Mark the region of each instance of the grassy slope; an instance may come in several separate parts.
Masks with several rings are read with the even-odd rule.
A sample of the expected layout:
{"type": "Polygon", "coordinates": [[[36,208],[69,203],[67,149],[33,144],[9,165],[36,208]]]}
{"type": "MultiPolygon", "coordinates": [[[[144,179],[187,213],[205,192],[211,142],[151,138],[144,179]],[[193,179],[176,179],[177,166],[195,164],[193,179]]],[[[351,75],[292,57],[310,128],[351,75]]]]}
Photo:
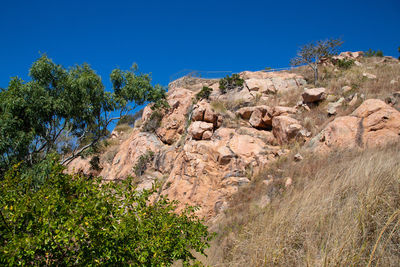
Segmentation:
{"type": "MultiPolygon", "coordinates": [[[[282,162],[279,167],[283,169],[282,177],[293,176],[294,184],[290,189],[282,191],[278,182],[258,190],[258,193],[270,194],[275,191],[271,204],[263,209],[257,208],[255,198],[241,206],[236,198],[236,208],[228,212],[225,218],[220,222],[219,237],[210,251],[209,264],[216,266],[269,266],[273,265],[284,266],[365,266],[369,264],[381,266],[400,266],[400,258],[400,145],[396,144],[387,147],[373,150],[334,153],[325,157],[318,157],[310,154],[302,161],[298,163],[282,162]]],[[[262,187],[262,183],[258,182],[258,188],[262,187]]]]}
{"type": "MultiPolygon", "coordinates": [[[[384,148],[362,151],[353,151],[337,152],[327,156],[315,156],[297,146],[290,155],[281,159],[273,166],[254,177],[252,183],[238,192],[231,200],[231,207],[214,228],[219,235],[209,251],[209,258],[204,262],[213,266],[368,266],[400,266],[400,144],[393,144],[384,148]],[[260,208],[257,204],[264,195],[273,200],[266,208],[260,208]],[[300,150],[305,159],[297,163],[293,162],[293,154],[300,150]],[[285,177],[293,177],[294,184],[285,190],[285,177]],[[261,182],[270,174],[276,179],[267,186],[261,182]]],[[[341,86],[348,85],[353,88],[352,93],[364,94],[366,98],[377,98],[384,99],[393,92],[400,90],[400,64],[391,64],[379,63],[382,58],[367,58],[362,60],[363,66],[354,66],[347,70],[334,71],[332,66],[323,68],[320,86],[325,86],[330,94],[347,97],[341,90],[341,86]],[[377,79],[367,79],[362,77],[363,72],[375,74],[377,79]],[[393,79],[399,82],[390,83],[393,79]]],[[[308,120],[313,134],[319,132],[328,121],[322,105],[302,115],[301,121],[308,120]]],[[[357,107],[344,105],[339,111],[339,115],[347,115],[357,107]]],[[[306,68],[294,70],[306,76],[312,75],[306,68]]]]}

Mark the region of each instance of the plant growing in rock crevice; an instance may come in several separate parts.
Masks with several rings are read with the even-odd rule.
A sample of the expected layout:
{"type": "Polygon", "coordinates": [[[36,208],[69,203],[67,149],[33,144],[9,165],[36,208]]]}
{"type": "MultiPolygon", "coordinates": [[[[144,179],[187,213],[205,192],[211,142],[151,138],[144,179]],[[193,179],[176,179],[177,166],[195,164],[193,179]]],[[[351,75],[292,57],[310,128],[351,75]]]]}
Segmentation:
{"type": "Polygon", "coordinates": [[[153,161],[154,157],[154,152],[150,150],[147,150],[146,153],[140,156],[137,163],[136,164],[133,168],[135,175],[139,177],[139,176],[143,175],[143,174],[148,167],[151,162],[153,161]]]}
{"type": "Polygon", "coordinates": [[[204,99],[209,99],[209,95],[210,97],[211,93],[213,90],[212,88],[205,86],[204,85],[200,92],[196,94],[195,101],[198,101],[204,99]]]}
{"type": "Polygon", "coordinates": [[[219,88],[221,93],[224,94],[228,91],[236,88],[240,88],[241,89],[244,83],[244,79],[240,78],[239,74],[234,74],[230,77],[228,74],[225,78],[222,78],[219,82],[219,88]]]}
{"type": "Polygon", "coordinates": [[[162,112],[158,110],[154,110],[150,116],[150,118],[146,120],[143,124],[142,129],[143,132],[149,132],[154,133],[161,125],[161,121],[163,117],[163,116],[162,112]]]}

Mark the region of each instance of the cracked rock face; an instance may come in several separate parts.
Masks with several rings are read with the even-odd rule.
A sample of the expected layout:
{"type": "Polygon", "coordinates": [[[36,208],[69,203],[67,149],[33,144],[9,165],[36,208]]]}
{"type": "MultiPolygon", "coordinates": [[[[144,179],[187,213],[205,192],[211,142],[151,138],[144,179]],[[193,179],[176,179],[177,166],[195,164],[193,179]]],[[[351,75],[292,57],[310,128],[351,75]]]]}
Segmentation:
{"type": "MultiPolygon", "coordinates": [[[[244,120],[241,125],[229,128],[223,126],[223,120],[234,120],[236,115],[230,111],[223,115],[214,111],[210,104],[210,100],[201,100],[194,104],[193,99],[206,81],[199,79],[193,82],[180,81],[172,85],[166,97],[170,108],[164,112],[160,127],[153,133],[142,132],[138,129],[134,129],[128,138],[120,143],[116,151],[101,162],[102,170],[97,174],[108,180],[123,179],[134,174],[134,169],[140,157],[150,150],[154,152],[154,158],[145,172],[139,179],[138,188],[147,188],[157,179],[164,182],[163,193],[174,199],[180,200],[182,209],[185,204],[201,206],[198,215],[208,218],[225,208],[227,199],[241,187],[249,183],[249,177],[284,154],[278,144],[290,139],[297,130],[294,118],[287,117],[296,113],[296,108],[276,106],[259,106],[240,109],[238,113],[244,120]],[[274,119],[280,122],[274,132],[272,128],[274,119]],[[185,83],[190,85],[185,88],[185,83]]],[[[297,90],[306,82],[300,75],[285,73],[242,72],[246,82],[244,88],[231,91],[224,95],[219,94],[218,83],[210,82],[209,86],[214,89],[210,97],[211,100],[238,101],[251,104],[257,94],[270,94],[290,90],[297,90]]],[[[68,171],[77,171],[90,172],[89,159],[76,159],[70,165],[68,171]]],[[[148,105],[143,111],[142,122],[149,120],[153,111],[148,105]]],[[[119,141],[121,136],[115,135],[114,140],[119,141]]]]}
{"type": "Polygon", "coordinates": [[[319,152],[328,152],[335,149],[375,147],[394,141],[399,141],[400,137],[400,112],[380,100],[374,99],[368,99],[361,104],[350,116],[346,116],[338,117],[327,125],[324,130],[309,142],[310,147],[319,152]]]}
{"type": "MultiPolygon", "coordinates": [[[[301,90],[305,82],[301,76],[283,72],[276,73],[256,72],[241,72],[246,84],[242,90],[220,95],[217,81],[208,81],[210,87],[214,88],[209,100],[203,100],[193,103],[196,93],[208,82],[198,78],[200,84],[193,83],[186,88],[182,88],[185,83],[176,83],[166,95],[170,107],[164,114],[160,126],[155,133],[142,132],[136,128],[123,141],[121,135],[115,134],[113,141],[121,140],[114,151],[106,151],[100,163],[102,169],[94,173],[90,168],[89,159],[75,159],[68,167],[69,172],[81,171],[88,174],[100,175],[106,180],[124,179],[134,174],[134,168],[140,157],[150,150],[154,152],[154,157],[142,177],[138,177],[138,188],[148,188],[157,179],[163,182],[163,194],[167,194],[169,198],[179,200],[181,209],[186,204],[200,206],[199,215],[206,218],[212,217],[226,208],[229,198],[241,187],[251,182],[249,178],[288,152],[283,146],[295,138],[309,135],[295,117],[300,115],[300,109],[275,105],[254,105],[254,102],[245,102],[259,94],[268,95],[274,90],[281,92],[287,90],[301,90]],[[212,109],[211,101],[229,101],[233,99],[243,101],[251,106],[219,113],[212,109]]],[[[349,116],[339,117],[329,123],[323,131],[307,143],[315,151],[326,152],[337,148],[368,147],[375,146],[395,140],[399,140],[400,128],[400,112],[379,100],[370,99],[366,101],[349,116]]],[[[146,107],[141,118],[144,122],[150,118],[152,111],[150,107],[146,107]]],[[[317,92],[313,97],[320,100],[323,93],[317,92]]]]}

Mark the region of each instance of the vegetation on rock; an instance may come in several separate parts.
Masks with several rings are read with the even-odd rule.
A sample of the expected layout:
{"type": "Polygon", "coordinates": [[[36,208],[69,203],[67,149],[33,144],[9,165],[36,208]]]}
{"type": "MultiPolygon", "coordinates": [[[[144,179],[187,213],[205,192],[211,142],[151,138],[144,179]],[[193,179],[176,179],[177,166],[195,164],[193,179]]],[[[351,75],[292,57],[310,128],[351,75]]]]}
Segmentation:
{"type": "Polygon", "coordinates": [[[236,88],[240,88],[243,86],[244,82],[245,81],[241,78],[240,78],[239,74],[232,74],[232,76],[227,75],[225,78],[220,79],[219,84],[219,88],[221,93],[224,94],[228,91],[232,90],[236,88]]]}
{"type": "Polygon", "coordinates": [[[154,110],[151,114],[149,118],[143,123],[142,127],[142,131],[146,132],[150,132],[153,133],[160,127],[163,116],[162,112],[159,110],[154,110]]]}
{"type": "Polygon", "coordinates": [[[146,153],[140,156],[136,164],[133,169],[134,169],[134,174],[135,172],[136,176],[141,176],[147,168],[148,164],[154,159],[154,152],[150,150],[149,149],[146,153]]]}
{"type": "Polygon", "coordinates": [[[204,85],[200,92],[199,91],[196,95],[196,100],[198,101],[202,99],[209,99],[210,94],[211,96],[212,88],[205,86],[204,85]]]}

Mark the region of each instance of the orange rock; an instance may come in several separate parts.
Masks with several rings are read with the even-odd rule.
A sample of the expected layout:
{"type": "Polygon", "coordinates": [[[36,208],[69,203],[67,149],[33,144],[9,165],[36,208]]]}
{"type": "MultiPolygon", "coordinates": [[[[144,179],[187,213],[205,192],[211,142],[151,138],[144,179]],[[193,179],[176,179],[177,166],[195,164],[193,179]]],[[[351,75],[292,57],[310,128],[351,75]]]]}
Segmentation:
{"type": "Polygon", "coordinates": [[[279,144],[283,144],[286,143],[295,137],[299,135],[299,133],[302,129],[302,127],[298,121],[297,120],[287,116],[278,116],[273,118],[272,123],[273,133],[277,140],[278,140],[279,144]]]}
{"type": "Polygon", "coordinates": [[[374,99],[369,99],[365,101],[349,116],[338,117],[327,125],[320,134],[309,141],[309,146],[319,152],[328,152],[334,149],[339,149],[373,147],[385,144],[394,141],[400,140],[400,112],[380,100],[374,99]]]}
{"type": "Polygon", "coordinates": [[[193,138],[197,140],[201,140],[204,133],[204,132],[208,131],[212,132],[213,128],[213,124],[202,121],[195,121],[194,123],[193,121],[189,127],[188,131],[191,136],[193,136],[193,138]]]}
{"type": "Polygon", "coordinates": [[[244,108],[240,108],[237,112],[238,115],[240,115],[240,117],[246,120],[250,119],[251,116],[254,111],[255,109],[256,111],[256,107],[242,107],[244,108]]]}
{"type": "Polygon", "coordinates": [[[303,101],[306,103],[312,103],[320,101],[325,99],[325,93],[326,89],[324,88],[314,88],[310,89],[305,89],[303,95],[302,93],[303,101]]]}

